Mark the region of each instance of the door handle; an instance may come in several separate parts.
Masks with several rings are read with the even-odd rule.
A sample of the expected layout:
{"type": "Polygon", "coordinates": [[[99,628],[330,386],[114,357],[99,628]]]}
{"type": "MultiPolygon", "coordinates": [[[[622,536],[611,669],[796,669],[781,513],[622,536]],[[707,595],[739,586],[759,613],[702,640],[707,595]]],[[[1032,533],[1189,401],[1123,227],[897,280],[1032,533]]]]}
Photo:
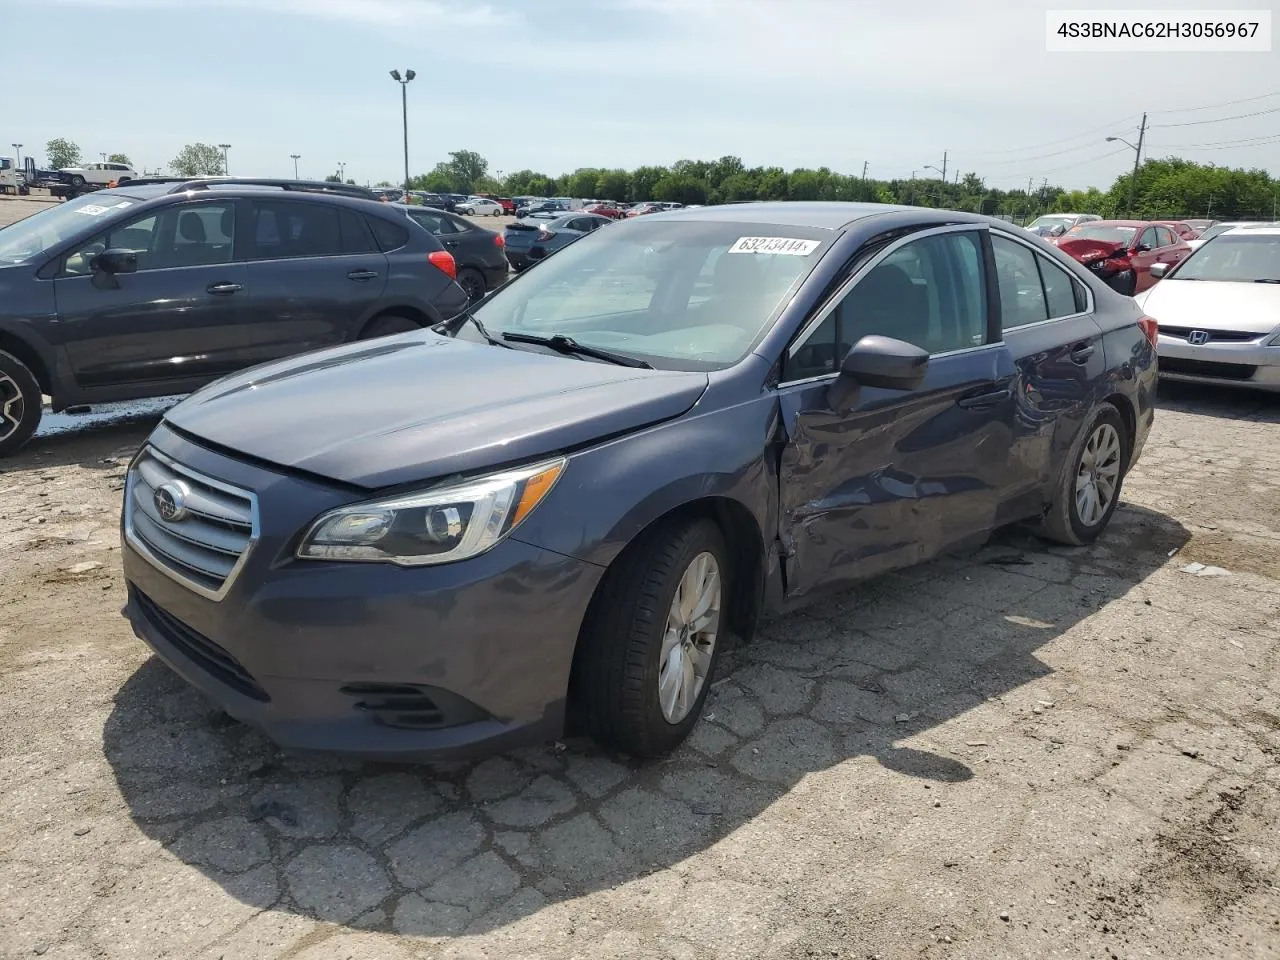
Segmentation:
{"type": "Polygon", "coordinates": [[[1083,343],[1073,346],[1070,352],[1070,359],[1077,364],[1085,364],[1095,351],[1095,347],[1086,343],[1083,343]]]}
{"type": "Polygon", "coordinates": [[[360,281],[367,281],[375,278],[379,275],[376,271],[364,269],[351,270],[347,275],[349,279],[360,281]]]}
{"type": "Polygon", "coordinates": [[[219,282],[211,284],[207,287],[207,293],[215,295],[230,295],[242,290],[242,285],[237,283],[227,282],[219,282]]]}
{"type": "Polygon", "coordinates": [[[450,248],[456,248],[458,245],[458,241],[452,240],[443,240],[443,246],[450,248]]]}
{"type": "Polygon", "coordinates": [[[999,390],[972,394],[960,397],[957,401],[957,406],[967,409],[973,409],[993,406],[1008,400],[1012,397],[1012,391],[1006,388],[999,390]]]}

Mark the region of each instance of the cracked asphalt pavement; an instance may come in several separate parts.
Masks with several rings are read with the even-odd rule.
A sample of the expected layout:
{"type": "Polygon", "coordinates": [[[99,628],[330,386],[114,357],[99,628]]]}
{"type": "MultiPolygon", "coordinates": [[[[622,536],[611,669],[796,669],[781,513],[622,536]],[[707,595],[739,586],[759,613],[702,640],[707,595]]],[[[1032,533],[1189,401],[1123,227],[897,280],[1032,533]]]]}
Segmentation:
{"type": "Polygon", "coordinates": [[[124,466],[154,421],[154,412],[43,437],[0,467],[0,957],[357,960],[420,958],[773,958],[1280,957],[1280,400],[1166,386],[1155,429],[1109,532],[1093,549],[1053,548],[1019,531],[1002,531],[983,550],[880,578],[801,613],[767,623],[755,643],[732,652],[691,741],[669,760],[641,765],[571,741],[453,767],[382,766],[286,752],[213,709],[135,641],[118,611],[124,600],[116,526],[124,466]],[[1181,569],[1197,562],[1229,573],[1202,577],[1181,569]]]}

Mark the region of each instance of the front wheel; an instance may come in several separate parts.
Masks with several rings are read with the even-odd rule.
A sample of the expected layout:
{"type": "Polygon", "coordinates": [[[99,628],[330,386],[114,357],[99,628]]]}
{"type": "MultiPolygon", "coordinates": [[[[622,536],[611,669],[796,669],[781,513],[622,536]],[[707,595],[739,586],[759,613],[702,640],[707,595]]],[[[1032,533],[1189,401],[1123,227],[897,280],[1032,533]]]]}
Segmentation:
{"type": "Polygon", "coordinates": [[[0,351],[0,458],[17,452],[35,432],[42,418],[42,391],[36,378],[29,368],[17,358],[6,352],[0,351]]]}
{"type": "Polygon", "coordinates": [[[1127,296],[1133,296],[1136,292],[1137,280],[1135,271],[1131,270],[1125,270],[1114,275],[1107,280],[1108,285],[1121,294],[1127,296]]]}
{"type": "Polygon", "coordinates": [[[79,175],[73,175],[70,179],[70,184],[74,187],[78,188],[84,186],[86,182],[84,177],[79,175]]]}
{"type": "Polygon", "coordinates": [[[366,340],[378,337],[403,333],[421,329],[420,325],[408,317],[388,314],[372,319],[361,333],[359,339],[366,340]]]}
{"type": "Polygon", "coordinates": [[[662,526],[629,547],[605,578],[591,604],[579,640],[571,687],[572,702],[585,731],[604,745],[637,757],[655,757],[670,752],[686,738],[699,719],[723,644],[730,574],[726,545],[717,524],[705,519],[662,526]]]}
{"type": "Polygon", "coordinates": [[[462,288],[467,295],[469,303],[473,304],[485,296],[486,290],[484,280],[480,274],[473,270],[464,269],[458,273],[456,281],[462,288]]]}
{"type": "Polygon", "coordinates": [[[1051,506],[1041,522],[1040,531],[1047,539],[1073,546],[1085,545],[1097,539],[1105,529],[1119,503],[1130,442],[1125,424],[1118,410],[1111,403],[1103,403],[1073,445],[1051,506]]]}

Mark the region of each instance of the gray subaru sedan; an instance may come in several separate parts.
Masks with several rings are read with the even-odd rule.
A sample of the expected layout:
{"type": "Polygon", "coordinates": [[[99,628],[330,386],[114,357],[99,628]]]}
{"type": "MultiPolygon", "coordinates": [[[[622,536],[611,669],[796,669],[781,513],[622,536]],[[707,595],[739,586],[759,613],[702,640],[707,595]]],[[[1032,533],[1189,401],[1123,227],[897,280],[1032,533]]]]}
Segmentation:
{"type": "Polygon", "coordinates": [[[635,757],[674,749],[695,725],[728,639],[748,640],[763,611],[787,610],[855,581],[983,541],[996,526],[1028,520],[1054,541],[1086,545],[1104,532],[1153,422],[1156,326],[1137,306],[1028,232],[976,215],[914,208],[840,203],[769,203],[711,207],[636,218],[594,233],[535,266],[445,326],[276,361],[217,381],[170,410],[130,465],[122,520],[129,620],[158,656],[222,707],[285,745],[405,761],[467,756],[578,731],[635,757]]]}

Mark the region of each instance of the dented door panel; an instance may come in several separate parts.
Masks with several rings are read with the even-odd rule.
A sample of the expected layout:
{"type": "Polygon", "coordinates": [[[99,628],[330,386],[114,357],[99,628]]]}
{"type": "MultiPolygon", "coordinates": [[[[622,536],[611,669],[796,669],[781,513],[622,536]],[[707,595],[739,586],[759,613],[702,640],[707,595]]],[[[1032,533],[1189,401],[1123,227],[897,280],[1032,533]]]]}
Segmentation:
{"type": "Polygon", "coordinates": [[[1007,482],[1015,406],[1009,388],[1015,371],[1002,343],[934,359],[922,387],[910,392],[863,388],[849,412],[832,412],[826,399],[830,379],[781,388],[780,405],[786,440],[780,455],[780,531],[789,599],[918,562],[990,529],[1007,482]]]}

